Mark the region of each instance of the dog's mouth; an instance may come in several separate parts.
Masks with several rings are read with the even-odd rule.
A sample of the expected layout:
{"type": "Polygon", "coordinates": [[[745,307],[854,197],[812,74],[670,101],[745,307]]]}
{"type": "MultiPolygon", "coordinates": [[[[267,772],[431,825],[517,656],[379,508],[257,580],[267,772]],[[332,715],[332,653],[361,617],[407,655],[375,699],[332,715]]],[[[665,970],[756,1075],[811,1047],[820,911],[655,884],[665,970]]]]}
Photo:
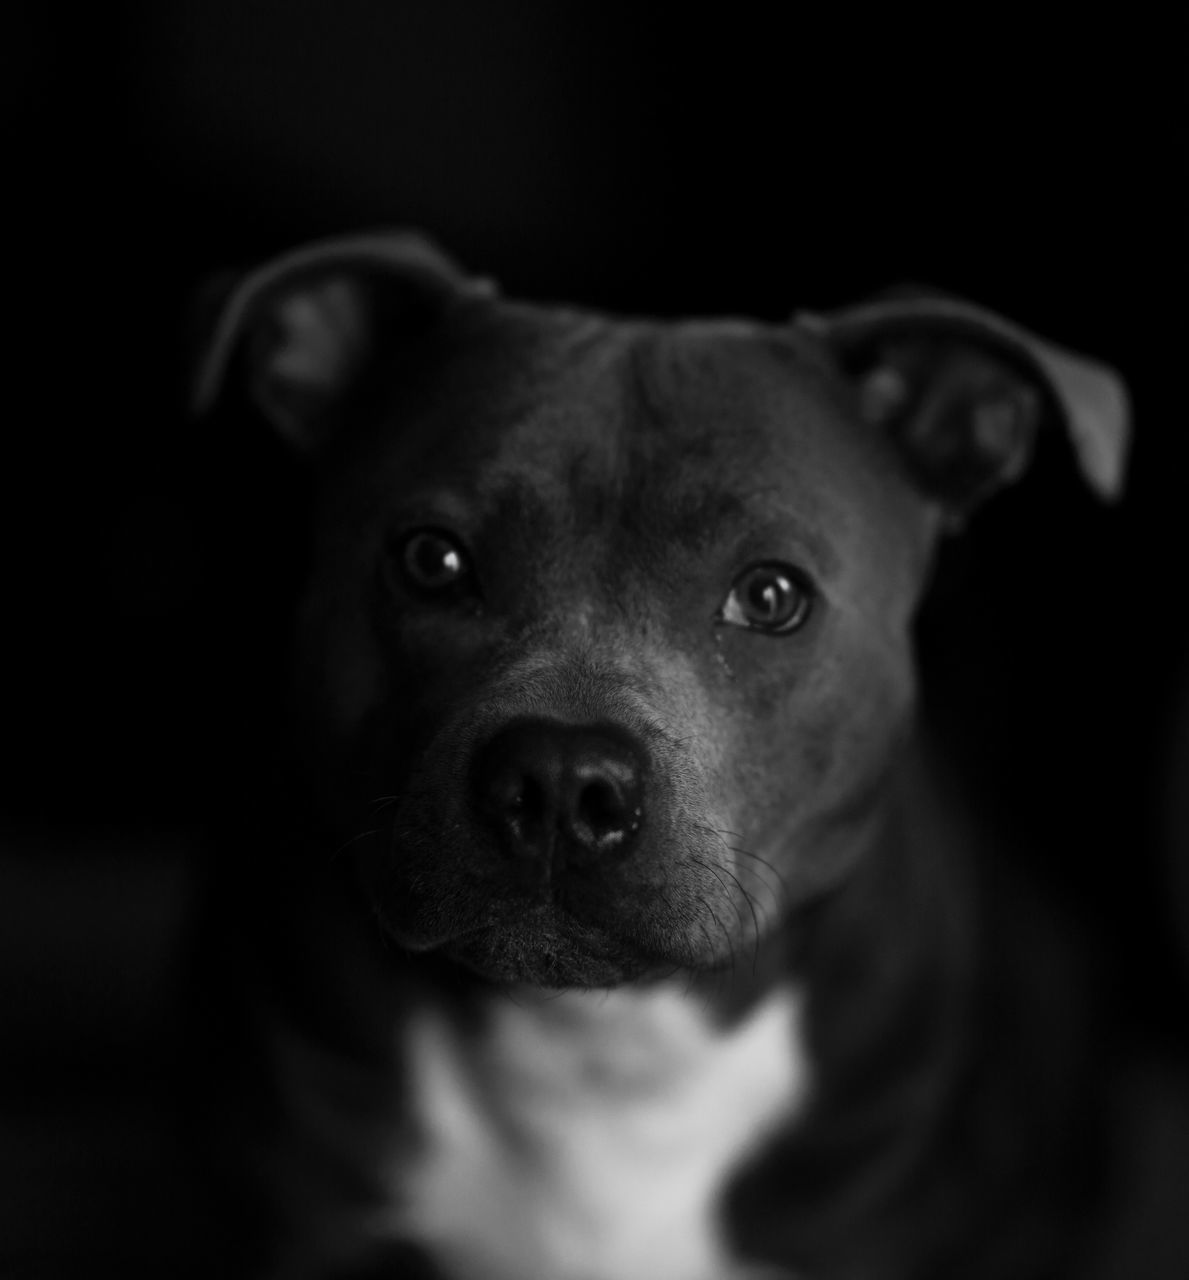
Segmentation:
{"type": "Polygon", "coordinates": [[[623,720],[562,720],[523,716],[502,721],[486,734],[444,732],[421,757],[389,818],[388,836],[358,846],[361,882],[387,934],[405,951],[436,953],[491,981],[554,987],[602,987],[686,971],[710,971],[749,960],[785,910],[784,884],[773,866],[748,855],[740,838],[717,828],[698,789],[646,734],[626,728],[623,720]]]}
{"type": "Polygon", "coordinates": [[[364,891],[384,932],[405,952],[435,953],[491,981],[547,987],[605,987],[627,982],[748,965],[782,906],[770,887],[744,886],[745,872],[712,864],[709,851],[696,852],[655,832],[631,857],[594,865],[557,863],[548,874],[531,875],[503,852],[498,841],[472,828],[455,841],[401,824],[399,841],[374,843],[358,865],[364,891]]]}
{"type": "Polygon", "coordinates": [[[488,981],[504,984],[525,984],[546,988],[599,988],[669,974],[678,966],[651,956],[632,941],[600,928],[584,925],[548,907],[542,906],[519,912],[514,923],[491,924],[464,931],[438,945],[439,953],[488,981]]]}
{"type": "Polygon", "coordinates": [[[480,869],[440,863],[432,880],[423,875],[407,875],[407,863],[390,866],[382,878],[364,873],[364,885],[383,930],[404,951],[438,954],[492,982],[554,987],[599,987],[669,975],[680,969],[716,967],[724,956],[735,957],[735,942],[724,937],[718,955],[708,944],[706,930],[695,936],[702,946],[694,945],[662,894],[630,893],[583,875],[579,884],[564,879],[558,885],[528,891],[515,877],[503,878],[495,858],[480,869]]]}

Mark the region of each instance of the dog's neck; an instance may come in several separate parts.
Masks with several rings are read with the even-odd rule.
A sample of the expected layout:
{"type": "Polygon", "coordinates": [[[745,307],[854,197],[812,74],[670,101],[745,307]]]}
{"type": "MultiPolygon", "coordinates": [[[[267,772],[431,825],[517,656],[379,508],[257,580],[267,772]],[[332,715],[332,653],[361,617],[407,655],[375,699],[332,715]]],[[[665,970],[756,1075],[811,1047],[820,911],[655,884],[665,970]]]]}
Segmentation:
{"type": "Polygon", "coordinates": [[[799,994],[787,984],[772,991],[726,1034],[681,981],[603,992],[513,992],[491,1003],[478,1026],[426,1005],[411,1018],[402,1042],[413,1138],[389,1175],[395,1210],[385,1227],[426,1245],[451,1276],[514,1280],[579,1275],[597,1280],[710,1280],[730,1271],[716,1204],[725,1182],[762,1136],[797,1113],[810,1082],[801,1042],[799,994]]]}

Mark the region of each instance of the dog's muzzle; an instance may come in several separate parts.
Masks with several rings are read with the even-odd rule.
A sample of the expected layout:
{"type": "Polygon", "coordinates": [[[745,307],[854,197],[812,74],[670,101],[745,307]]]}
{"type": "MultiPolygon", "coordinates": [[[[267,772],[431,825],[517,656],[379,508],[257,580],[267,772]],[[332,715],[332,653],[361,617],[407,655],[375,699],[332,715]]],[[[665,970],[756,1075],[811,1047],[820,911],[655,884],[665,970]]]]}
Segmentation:
{"type": "Polygon", "coordinates": [[[647,765],[644,751],[629,733],[614,724],[574,725],[542,718],[522,718],[507,724],[475,752],[472,776],[472,800],[481,823],[494,833],[498,847],[509,859],[528,864],[549,879],[569,868],[584,868],[632,854],[644,822],[647,765]]]}

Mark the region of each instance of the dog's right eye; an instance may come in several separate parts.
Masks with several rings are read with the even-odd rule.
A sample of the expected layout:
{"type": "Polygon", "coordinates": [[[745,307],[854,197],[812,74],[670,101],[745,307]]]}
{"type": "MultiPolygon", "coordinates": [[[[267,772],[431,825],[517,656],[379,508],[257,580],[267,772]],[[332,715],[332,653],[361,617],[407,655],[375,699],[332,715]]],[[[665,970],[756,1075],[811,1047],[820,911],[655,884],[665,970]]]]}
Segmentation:
{"type": "Polygon", "coordinates": [[[443,595],[456,590],[466,584],[471,575],[467,556],[457,541],[446,532],[435,529],[418,529],[403,535],[393,547],[393,566],[404,584],[422,595],[431,596],[443,595]]]}

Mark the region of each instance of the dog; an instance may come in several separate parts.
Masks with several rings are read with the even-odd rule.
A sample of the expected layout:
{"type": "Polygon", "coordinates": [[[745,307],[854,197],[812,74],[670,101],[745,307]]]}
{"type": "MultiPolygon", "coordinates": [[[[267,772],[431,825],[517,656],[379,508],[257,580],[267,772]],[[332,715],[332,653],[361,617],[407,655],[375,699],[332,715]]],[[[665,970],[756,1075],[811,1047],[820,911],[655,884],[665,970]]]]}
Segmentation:
{"type": "Polygon", "coordinates": [[[1030,1052],[981,956],[988,925],[971,825],[918,732],[913,625],[941,541],[1026,468],[1043,424],[1061,424],[1086,482],[1105,501],[1121,493],[1128,432],[1127,396],[1116,374],[965,301],[915,288],[777,325],[736,318],[661,322],[509,300],[416,233],[353,234],[296,250],[240,278],[224,296],[197,365],[195,413],[246,407],[302,462],[312,493],[309,562],[293,628],[283,749],[288,789],[255,841],[255,879],[237,867],[234,923],[218,927],[233,978],[222,1005],[242,1105],[210,1087],[268,1223],[253,1274],[434,1276],[457,1280],[658,1280],[1043,1275],[1057,1249],[1040,1208],[1056,1185],[1032,1158],[1045,1142],[1014,1138],[1019,1109],[991,1098],[1006,1081],[1061,1073],[1048,1045],[1013,1076],[1007,1059],[1030,1052]]]}

